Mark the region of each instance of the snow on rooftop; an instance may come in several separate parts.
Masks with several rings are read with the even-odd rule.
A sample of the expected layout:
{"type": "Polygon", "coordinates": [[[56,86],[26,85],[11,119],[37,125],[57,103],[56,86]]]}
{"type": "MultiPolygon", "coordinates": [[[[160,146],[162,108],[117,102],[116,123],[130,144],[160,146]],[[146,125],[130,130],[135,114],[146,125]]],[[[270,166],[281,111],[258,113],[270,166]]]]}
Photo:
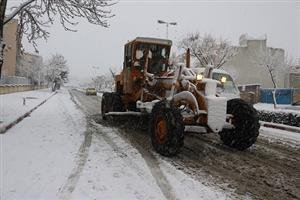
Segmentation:
{"type": "Polygon", "coordinates": [[[263,35],[256,37],[251,36],[246,33],[247,34],[242,34],[240,37],[240,39],[251,40],[267,40],[267,35],[263,35]]]}
{"type": "MultiPolygon", "coordinates": [[[[276,109],[274,109],[274,105],[273,104],[261,103],[256,103],[258,104],[254,104],[255,109],[260,110],[268,111],[271,112],[275,112],[290,113],[298,115],[300,115],[300,110],[296,110],[288,109],[288,108],[292,107],[292,106],[284,105],[278,105],[278,108],[276,109]]],[[[296,106],[293,106],[293,107],[297,108],[296,107],[296,106]]]]}
{"type": "Polygon", "coordinates": [[[258,37],[249,36],[246,32],[245,34],[242,34],[239,39],[239,42],[240,46],[247,46],[247,41],[262,41],[267,40],[267,35],[263,35],[258,37]]]}

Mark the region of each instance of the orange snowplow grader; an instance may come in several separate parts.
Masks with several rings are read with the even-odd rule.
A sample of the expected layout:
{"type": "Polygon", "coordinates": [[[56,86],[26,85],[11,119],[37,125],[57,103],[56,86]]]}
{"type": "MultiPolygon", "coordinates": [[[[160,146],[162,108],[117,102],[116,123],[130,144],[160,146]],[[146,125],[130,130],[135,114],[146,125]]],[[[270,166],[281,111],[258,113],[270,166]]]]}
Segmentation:
{"type": "Polygon", "coordinates": [[[125,45],[123,69],[121,73],[115,76],[115,92],[111,93],[104,93],[101,104],[102,116],[106,120],[108,116],[115,115],[136,115],[149,114],[150,118],[149,123],[152,145],[157,152],[165,156],[172,156],[178,153],[183,144],[184,136],[184,131],[199,132],[207,133],[210,132],[218,133],[224,144],[237,149],[243,150],[255,143],[259,133],[259,123],[256,110],[250,105],[239,98],[239,93],[230,75],[224,71],[208,67],[203,70],[198,68],[190,68],[189,60],[189,52],[187,52],[187,64],[178,66],[169,66],[169,58],[172,42],[168,40],[152,38],[141,38],[139,37],[125,45]]]}

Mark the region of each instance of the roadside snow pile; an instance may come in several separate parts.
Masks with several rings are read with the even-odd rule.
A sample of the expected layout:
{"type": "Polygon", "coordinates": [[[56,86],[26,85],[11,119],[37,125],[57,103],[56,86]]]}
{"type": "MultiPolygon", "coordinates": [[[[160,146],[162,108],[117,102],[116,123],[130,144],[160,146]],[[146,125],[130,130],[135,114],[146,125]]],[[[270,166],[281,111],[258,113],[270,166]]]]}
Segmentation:
{"type": "Polygon", "coordinates": [[[258,103],[260,104],[255,104],[254,106],[258,111],[259,119],[262,121],[275,123],[284,124],[286,125],[300,127],[300,112],[298,111],[289,110],[285,109],[275,109],[271,107],[274,105],[270,104],[264,104],[258,103]]]}
{"type": "Polygon", "coordinates": [[[46,99],[53,94],[49,89],[42,89],[44,90],[39,90],[24,92],[13,93],[11,94],[0,95],[0,127],[2,127],[6,126],[15,120],[19,117],[32,109],[46,99]],[[25,106],[24,103],[24,99],[25,101],[25,106]]]}
{"type": "Polygon", "coordinates": [[[287,108],[296,107],[300,107],[298,106],[294,106],[280,105],[276,106],[279,107],[275,109],[273,104],[261,103],[256,103],[258,104],[254,104],[255,109],[256,109],[260,111],[266,111],[278,113],[291,113],[297,115],[299,115],[300,117],[300,110],[294,109],[289,109],[287,108]]]}
{"type": "Polygon", "coordinates": [[[300,135],[299,133],[291,132],[283,130],[276,129],[264,127],[261,127],[260,130],[260,137],[272,142],[280,143],[285,144],[291,146],[295,148],[300,148],[300,135]]]}

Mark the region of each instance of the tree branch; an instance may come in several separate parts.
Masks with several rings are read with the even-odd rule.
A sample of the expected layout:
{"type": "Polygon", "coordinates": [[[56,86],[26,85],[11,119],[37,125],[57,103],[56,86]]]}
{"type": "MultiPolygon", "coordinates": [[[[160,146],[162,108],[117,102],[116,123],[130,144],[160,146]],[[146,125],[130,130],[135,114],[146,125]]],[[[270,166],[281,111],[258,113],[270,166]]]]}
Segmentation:
{"type": "Polygon", "coordinates": [[[36,0],[29,0],[23,3],[18,7],[10,14],[9,13],[8,17],[6,17],[4,21],[4,25],[14,18],[17,14],[21,12],[24,8],[35,1],[36,0]]]}

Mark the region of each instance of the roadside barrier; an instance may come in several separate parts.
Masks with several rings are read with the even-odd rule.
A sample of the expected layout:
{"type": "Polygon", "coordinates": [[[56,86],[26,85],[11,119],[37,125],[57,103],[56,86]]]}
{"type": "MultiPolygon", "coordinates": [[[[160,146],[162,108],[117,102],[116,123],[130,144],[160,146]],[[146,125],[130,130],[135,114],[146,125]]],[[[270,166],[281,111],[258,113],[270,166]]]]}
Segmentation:
{"type": "Polygon", "coordinates": [[[47,86],[41,86],[27,85],[11,84],[8,84],[4,85],[0,85],[0,95],[2,94],[6,94],[20,92],[35,90],[47,88],[47,86]]]}

